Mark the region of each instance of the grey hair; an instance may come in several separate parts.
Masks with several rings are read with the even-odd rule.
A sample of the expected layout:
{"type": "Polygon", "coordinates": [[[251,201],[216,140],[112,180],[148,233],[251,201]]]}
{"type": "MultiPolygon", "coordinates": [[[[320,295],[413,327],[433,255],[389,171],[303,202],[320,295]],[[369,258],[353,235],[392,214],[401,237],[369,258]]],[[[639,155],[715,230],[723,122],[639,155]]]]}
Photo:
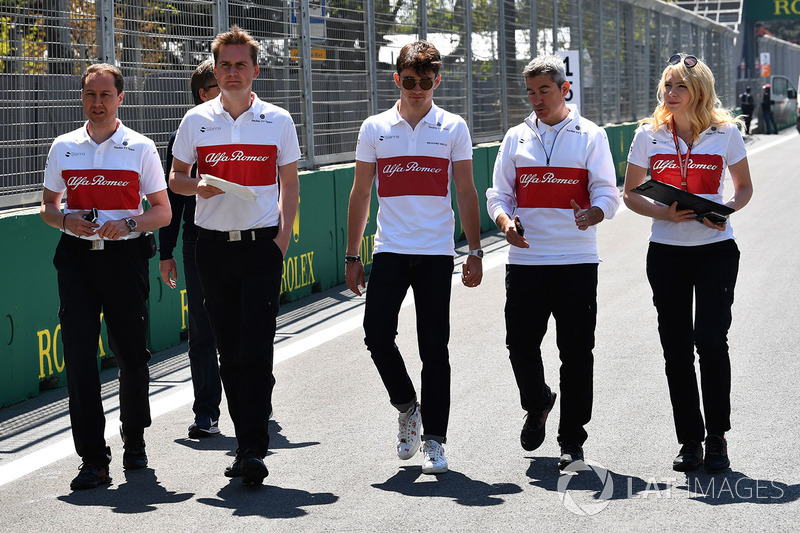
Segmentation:
{"type": "Polygon", "coordinates": [[[530,61],[523,71],[524,78],[531,78],[543,75],[549,75],[553,82],[560,87],[566,81],[566,73],[563,59],[556,55],[548,55],[544,56],[539,56],[530,61]]]}

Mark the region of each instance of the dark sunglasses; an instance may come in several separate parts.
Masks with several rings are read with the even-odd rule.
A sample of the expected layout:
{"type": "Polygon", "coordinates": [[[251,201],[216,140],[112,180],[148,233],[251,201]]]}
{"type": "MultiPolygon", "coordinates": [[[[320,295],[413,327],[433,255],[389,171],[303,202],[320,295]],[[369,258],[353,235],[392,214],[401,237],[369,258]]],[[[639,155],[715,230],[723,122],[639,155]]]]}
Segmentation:
{"type": "Polygon", "coordinates": [[[413,90],[416,86],[418,82],[420,87],[424,91],[430,90],[433,86],[434,80],[428,78],[424,78],[419,80],[409,77],[403,78],[401,83],[403,87],[407,90],[413,90]]]}
{"type": "Polygon", "coordinates": [[[669,58],[668,63],[672,65],[676,65],[683,59],[684,65],[688,68],[692,68],[696,66],[698,62],[698,60],[695,56],[691,55],[675,54],[669,58]]]}
{"type": "Polygon", "coordinates": [[[216,84],[212,85],[211,85],[205,88],[204,90],[208,91],[213,88],[217,88],[219,86],[216,84]]]}

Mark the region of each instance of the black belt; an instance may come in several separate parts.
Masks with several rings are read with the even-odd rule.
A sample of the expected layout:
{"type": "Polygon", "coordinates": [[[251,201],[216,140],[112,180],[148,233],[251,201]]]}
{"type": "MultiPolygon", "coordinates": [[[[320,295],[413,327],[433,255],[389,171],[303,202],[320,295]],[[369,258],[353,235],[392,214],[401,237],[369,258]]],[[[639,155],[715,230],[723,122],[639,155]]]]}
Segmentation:
{"type": "Polygon", "coordinates": [[[100,251],[110,249],[119,249],[128,246],[139,245],[139,237],[128,239],[111,240],[105,239],[85,239],[64,233],[62,233],[62,239],[71,246],[92,251],[100,251]]]}
{"type": "Polygon", "coordinates": [[[198,238],[230,242],[243,241],[272,240],[278,235],[278,229],[275,225],[274,227],[267,227],[245,230],[223,231],[219,231],[202,228],[198,228],[198,238]]]}

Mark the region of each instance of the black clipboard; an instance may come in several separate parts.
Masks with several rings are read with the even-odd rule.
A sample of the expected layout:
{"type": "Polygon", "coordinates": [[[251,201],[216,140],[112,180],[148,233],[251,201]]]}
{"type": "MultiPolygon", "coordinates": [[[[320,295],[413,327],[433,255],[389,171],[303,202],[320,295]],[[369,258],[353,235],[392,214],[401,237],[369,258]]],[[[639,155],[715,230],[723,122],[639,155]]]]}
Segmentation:
{"type": "Polygon", "coordinates": [[[734,209],[688,192],[671,185],[651,179],[630,190],[636,193],[647,197],[669,206],[674,202],[678,202],[677,209],[682,210],[691,209],[696,215],[698,220],[708,218],[712,223],[720,225],[727,222],[726,216],[734,212],[734,209]]]}

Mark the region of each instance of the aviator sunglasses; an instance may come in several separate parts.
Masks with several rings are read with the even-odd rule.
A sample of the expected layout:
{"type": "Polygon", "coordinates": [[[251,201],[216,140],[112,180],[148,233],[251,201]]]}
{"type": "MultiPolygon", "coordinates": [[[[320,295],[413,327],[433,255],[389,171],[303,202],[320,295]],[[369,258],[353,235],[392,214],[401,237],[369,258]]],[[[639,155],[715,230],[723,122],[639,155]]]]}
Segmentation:
{"type": "Polygon", "coordinates": [[[416,86],[418,82],[420,87],[424,91],[430,90],[433,86],[435,80],[428,78],[424,78],[419,80],[409,77],[404,77],[401,83],[403,87],[407,90],[413,90],[416,86]]]}
{"type": "Polygon", "coordinates": [[[683,59],[684,65],[688,68],[692,68],[696,66],[698,62],[698,60],[695,56],[691,55],[675,54],[668,59],[668,63],[671,65],[675,65],[679,63],[683,59]]]}

